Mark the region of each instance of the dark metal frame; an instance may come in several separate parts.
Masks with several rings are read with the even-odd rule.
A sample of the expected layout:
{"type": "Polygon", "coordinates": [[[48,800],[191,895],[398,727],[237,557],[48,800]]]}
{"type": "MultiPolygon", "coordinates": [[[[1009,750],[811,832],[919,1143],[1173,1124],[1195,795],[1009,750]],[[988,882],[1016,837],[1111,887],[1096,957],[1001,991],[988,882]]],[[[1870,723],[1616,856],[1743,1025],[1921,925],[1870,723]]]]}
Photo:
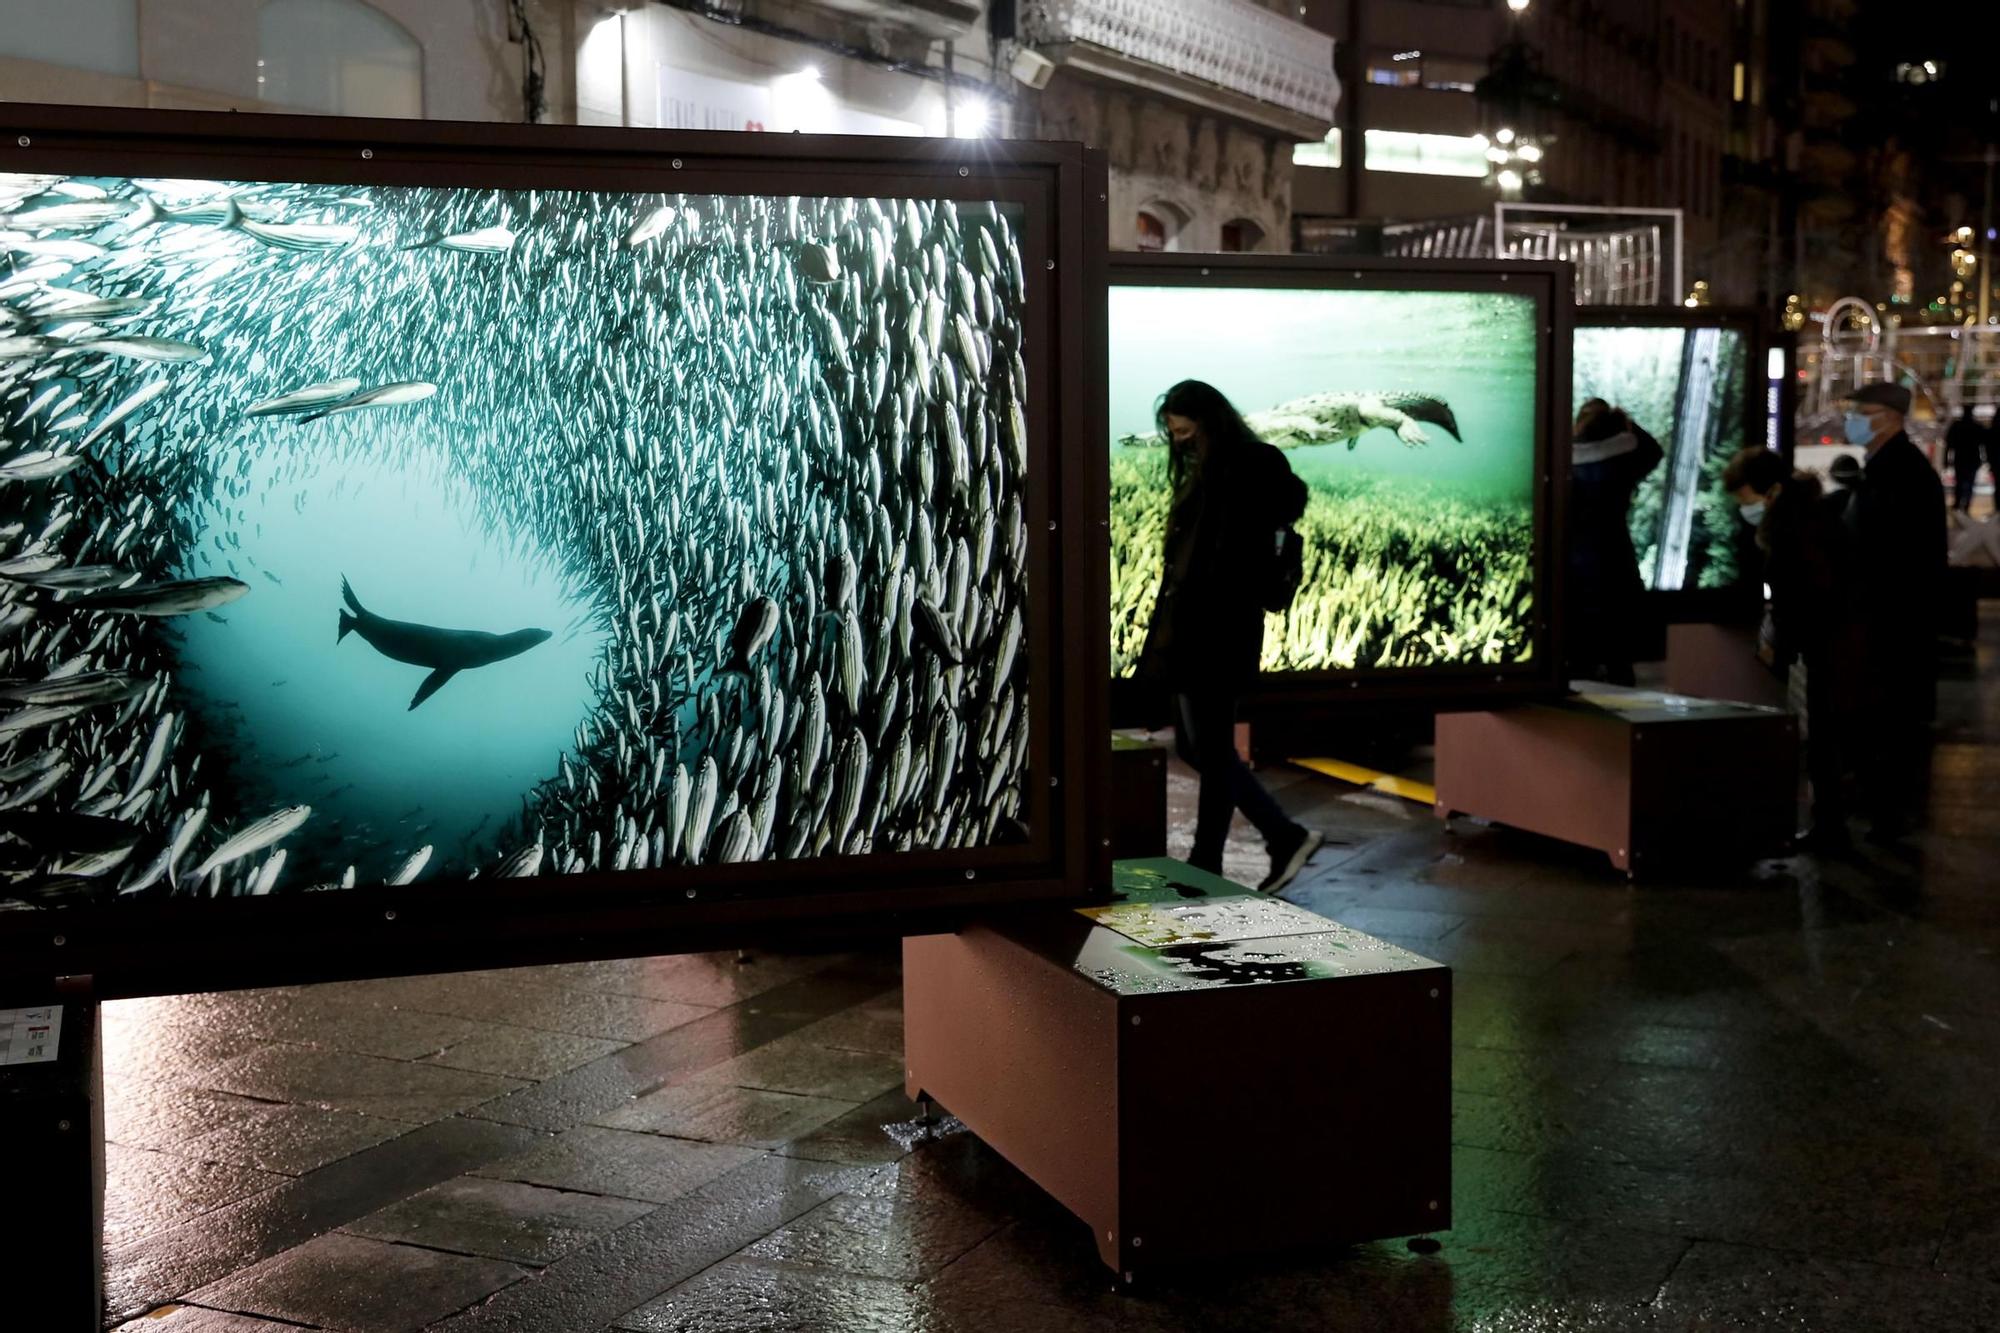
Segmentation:
{"type": "MultiPolygon", "coordinates": [[[[1264,673],[1244,702],[1244,711],[1264,726],[1288,717],[1306,720],[1355,703],[1403,702],[1434,709],[1489,706],[1499,700],[1554,697],[1566,690],[1561,664],[1568,467],[1558,467],[1557,451],[1568,439],[1572,297],[1572,268],[1567,262],[1516,260],[1422,260],[1312,255],[1203,255],[1119,253],[1110,260],[1110,285],[1349,290],[1500,292],[1527,295],[1536,301],[1539,334],[1534,455],[1535,620],[1530,661],[1512,666],[1439,666],[1370,670],[1264,673]]],[[[1117,723],[1153,723],[1160,710],[1152,689],[1128,678],[1112,681],[1112,710],[1117,723]]]]}
{"type": "MultiPolygon", "coordinates": [[[[1770,314],[1756,307],[1682,307],[1578,306],[1574,328],[1674,328],[1688,330],[1714,328],[1737,329],[1745,338],[1744,437],[1750,444],[1765,443],[1768,429],[1767,358],[1772,347],[1789,347],[1789,342],[1770,314]]],[[[1735,588],[1647,589],[1644,594],[1647,621],[1656,636],[1666,623],[1740,621],[1761,611],[1762,600],[1735,588]]],[[[1779,451],[1791,456],[1795,391],[1790,372],[1795,361],[1788,349],[1786,379],[1781,388],[1778,410],[1779,451]]]]}
{"type": "Polygon", "coordinates": [[[1028,297],[1030,476],[1048,479],[1029,491],[1030,808],[1027,846],[778,861],[409,888],[363,887],[338,893],[0,913],[0,976],[92,975],[100,998],[666,952],[847,934],[951,929],[969,908],[1086,895],[1110,884],[1105,817],[1108,560],[1101,525],[1109,489],[1103,435],[1104,159],[1081,145],[745,134],[155,112],[22,104],[0,106],[0,170],[92,175],[635,192],[992,199],[1021,206],[1028,297]]]}

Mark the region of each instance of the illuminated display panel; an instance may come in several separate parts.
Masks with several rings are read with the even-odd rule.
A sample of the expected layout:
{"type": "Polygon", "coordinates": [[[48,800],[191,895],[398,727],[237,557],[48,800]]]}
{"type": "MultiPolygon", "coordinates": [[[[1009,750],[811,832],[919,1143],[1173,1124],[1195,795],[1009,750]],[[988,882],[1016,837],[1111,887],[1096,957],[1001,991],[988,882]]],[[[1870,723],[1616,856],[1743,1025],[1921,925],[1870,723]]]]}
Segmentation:
{"type": "MultiPolygon", "coordinates": [[[[709,885],[729,901],[847,888],[854,876],[983,894],[1084,886],[1072,811],[1057,810],[1054,720],[1090,711],[1060,688],[1047,644],[1062,616],[1057,507],[1089,502],[1089,471],[1055,476],[1051,248],[1056,158],[973,174],[899,149],[893,169],[836,139],[886,190],[859,191],[782,141],[731,171],[649,171],[582,186],[453,147],[446,170],[412,169],[427,147],[414,129],[338,169],[257,172],[230,143],[231,171],[189,172],[184,149],[150,170],[107,170],[120,139],[10,154],[0,181],[4,557],[0,571],[8,692],[0,739],[0,896],[42,911],[159,915],[425,891],[510,903],[709,885]]],[[[379,126],[318,120],[303,126],[383,137],[379,126]]]]}
{"type": "Polygon", "coordinates": [[[1555,360],[1547,331],[1562,309],[1550,303],[1558,279],[1532,268],[1470,265],[1352,267],[1351,262],[1259,258],[1226,265],[1213,260],[1120,261],[1112,273],[1108,375],[1112,503],[1112,668],[1117,678],[1133,677],[1153,614],[1170,496],[1167,452],[1152,419],[1159,394],[1182,377],[1208,380],[1233,401],[1256,434],[1281,448],[1311,495],[1302,521],[1305,580],[1290,611],[1267,617],[1259,694],[1335,689],[1438,690],[1533,688],[1552,675],[1546,638],[1554,610],[1551,526],[1555,498],[1546,480],[1555,360]]]}
{"type": "Polygon", "coordinates": [[[1754,317],[1733,312],[1649,314],[1606,307],[1579,312],[1572,357],[1574,402],[1598,397],[1621,407],[1659,440],[1666,457],[1635,493],[1630,524],[1642,576],[1649,590],[1675,592],[1731,588],[1748,576],[1745,560],[1751,533],[1719,482],[1730,457],[1743,447],[1770,443],[1779,414],[1764,385],[1752,381],[1765,367],[1754,317]]]}

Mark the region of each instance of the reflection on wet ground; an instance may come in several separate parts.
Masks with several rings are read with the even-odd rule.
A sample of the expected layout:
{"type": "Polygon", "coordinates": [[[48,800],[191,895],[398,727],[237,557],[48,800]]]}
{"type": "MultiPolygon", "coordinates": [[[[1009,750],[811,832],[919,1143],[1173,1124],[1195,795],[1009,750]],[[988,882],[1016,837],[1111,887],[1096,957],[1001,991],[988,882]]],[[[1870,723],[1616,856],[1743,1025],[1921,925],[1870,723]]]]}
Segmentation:
{"type": "MultiPolygon", "coordinates": [[[[1266,772],[1287,807],[1350,843],[1324,851],[1288,896],[1302,905],[1455,968],[1454,1226],[1434,1252],[1392,1241],[1329,1254],[1283,1254],[1249,1267],[1187,1272],[1133,1295],[1114,1294],[1083,1228],[948,1117],[925,1123],[902,1094],[900,995],[894,949],[840,957],[694,956],[120,1003],[105,1007],[110,1159],[107,1235],[110,1306],[134,1333],[264,1333],[303,1325],[368,1333],[828,1330],[880,1333],[1165,1330],[1976,1330],[2000,1327],[2000,1018],[2000,820],[2000,620],[1988,618],[1981,665],[1948,685],[1929,832],[1902,850],[1865,850],[1845,861],[1775,860],[1715,878],[1628,886],[1598,857],[1496,830],[1443,834],[1422,809],[1287,770],[1266,772]]],[[[1253,881],[1263,873],[1254,845],[1231,844],[1229,870],[1253,881]]],[[[1192,814],[1192,780],[1176,772],[1173,793],[1182,838],[1192,814]]],[[[1260,1132],[1315,1135],[1276,1106],[1260,1132]]],[[[1341,1034],[1325,1033],[1310,1058],[1337,1060],[1341,1034]]]]}

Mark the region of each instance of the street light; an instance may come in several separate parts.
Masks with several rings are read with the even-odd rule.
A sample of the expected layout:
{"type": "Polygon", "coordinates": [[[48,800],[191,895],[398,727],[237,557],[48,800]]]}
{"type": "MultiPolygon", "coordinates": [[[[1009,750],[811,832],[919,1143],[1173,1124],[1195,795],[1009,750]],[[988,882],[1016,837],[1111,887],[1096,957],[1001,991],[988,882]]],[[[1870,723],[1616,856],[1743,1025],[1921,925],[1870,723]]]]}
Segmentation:
{"type": "Polygon", "coordinates": [[[1523,14],[1529,7],[1532,0],[1507,0],[1507,8],[1516,15],[1523,14]]]}

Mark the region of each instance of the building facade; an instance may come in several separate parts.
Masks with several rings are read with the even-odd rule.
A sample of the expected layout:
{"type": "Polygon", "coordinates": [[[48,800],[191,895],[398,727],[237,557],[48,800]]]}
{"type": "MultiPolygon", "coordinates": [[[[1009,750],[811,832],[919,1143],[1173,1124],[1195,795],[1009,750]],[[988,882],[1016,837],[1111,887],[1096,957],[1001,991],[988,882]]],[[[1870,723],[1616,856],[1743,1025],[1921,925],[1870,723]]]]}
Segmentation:
{"type": "Polygon", "coordinates": [[[140,107],[516,121],[528,118],[528,102],[541,100],[545,117],[573,100],[565,63],[555,59],[569,21],[568,4],[541,0],[61,0],[61,22],[48,21],[51,5],[35,0],[4,0],[0,13],[0,95],[11,100],[140,107]],[[538,46],[544,57],[538,69],[530,57],[538,46]]]}
{"type": "Polygon", "coordinates": [[[1731,251],[1724,243],[1724,157],[1729,146],[1735,82],[1733,0],[1531,0],[1518,14],[1500,0],[1304,0],[1303,19],[1341,42],[1344,95],[1335,133],[1324,143],[1301,145],[1294,193],[1300,218],[1393,223],[1476,215],[1504,195],[1532,203],[1626,209],[1680,209],[1687,275],[1734,299],[1749,299],[1749,290],[1723,292],[1714,272],[1731,251]],[[1502,136],[1532,138],[1535,155],[1523,179],[1503,185],[1488,154],[1502,136]]]}
{"type": "Polygon", "coordinates": [[[1290,249],[1294,144],[1324,140],[1338,100],[1331,37],[1302,23],[1287,0],[608,0],[65,0],[69,22],[0,24],[0,88],[9,99],[117,105],[788,132],[1077,138],[1106,149],[1112,164],[1111,242],[1115,248],[1290,249]]]}
{"type": "Polygon", "coordinates": [[[1078,140],[1105,148],[1111,168],[1111,242],[1114,248],[1213,251],[1290,250],[1294,145],[1304,139],[1322,139],[1331,127],[1340,91],[1333,67],[1334,39],[1300,22],[1282,0],[1028,0],[1013,23],[995,22],[995,39],[1048,81],[1021,100],[1021,129],[1038,137],[1078,140]]]}

